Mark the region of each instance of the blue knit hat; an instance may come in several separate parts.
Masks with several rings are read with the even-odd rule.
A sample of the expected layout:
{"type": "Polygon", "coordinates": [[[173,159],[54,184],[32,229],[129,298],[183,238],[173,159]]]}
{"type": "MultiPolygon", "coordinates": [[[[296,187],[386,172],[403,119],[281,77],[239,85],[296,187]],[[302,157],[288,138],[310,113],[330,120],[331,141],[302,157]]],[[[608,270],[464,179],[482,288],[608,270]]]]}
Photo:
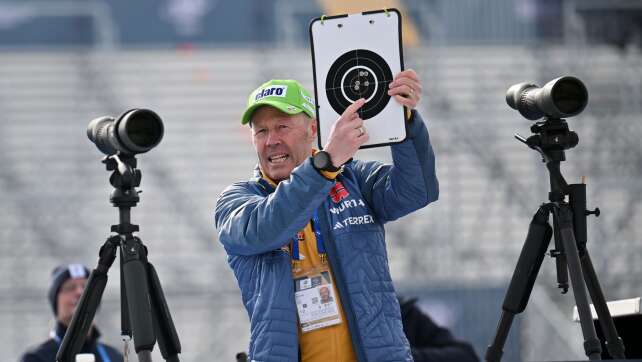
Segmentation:
{"type": "Polygon", "coordinates": [[[90,272],[88,268],[81,264],[70,264],[66,265],[62,265],[57,267],[52,271],[51,282],[48,292],[48,298],[52,308],[54,315],[57,315],[57,297],[61,287],[64,282],[69,279],[88,278],[90,272]]]}

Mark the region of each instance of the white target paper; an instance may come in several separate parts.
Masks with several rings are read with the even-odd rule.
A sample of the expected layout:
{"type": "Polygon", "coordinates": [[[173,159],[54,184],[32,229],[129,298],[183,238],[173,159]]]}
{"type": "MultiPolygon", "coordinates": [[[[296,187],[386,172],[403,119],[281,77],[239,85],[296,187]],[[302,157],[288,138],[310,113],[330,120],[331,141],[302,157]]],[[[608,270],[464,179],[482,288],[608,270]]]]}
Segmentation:
{"type": "Polygon", "coordinates": [[[316,102],[319,131],[319,147],[325,145],[332,126],[348,106],[360,98],[366,98],[366,104],[360,109],[359,113],[369,134],[369,141],[361,148],[382,146],[403,141],[406,136],[404,113],[404,107],[387,94],[389,84],[397,73],[403,69],[401,48],[400,17],[398,11],[391,9],[386,11],[353,14],[314,20],[310,26],[316,102]]]}

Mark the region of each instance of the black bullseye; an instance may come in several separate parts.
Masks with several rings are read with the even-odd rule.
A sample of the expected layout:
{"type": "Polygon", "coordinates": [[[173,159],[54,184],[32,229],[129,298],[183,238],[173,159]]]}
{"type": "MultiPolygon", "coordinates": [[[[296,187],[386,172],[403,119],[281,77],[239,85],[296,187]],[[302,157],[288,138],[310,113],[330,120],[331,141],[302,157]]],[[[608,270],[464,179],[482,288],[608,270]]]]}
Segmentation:
{"type": "Polygon", "coordinates": [[[360,117],[365,120],[373,117],[380,113],[388,104],[390,97],[387,93],[389,84],[393,78],[390,68],[384,59],[374,52],[363,49],[356,49],[347,52],[342,55],[333,63],[328,72],[326,80],[326,92],[330,105],[338,114],[342,114],[348,106],[360,98],[365,98],[366,103],[359,111],[360,117]]]}

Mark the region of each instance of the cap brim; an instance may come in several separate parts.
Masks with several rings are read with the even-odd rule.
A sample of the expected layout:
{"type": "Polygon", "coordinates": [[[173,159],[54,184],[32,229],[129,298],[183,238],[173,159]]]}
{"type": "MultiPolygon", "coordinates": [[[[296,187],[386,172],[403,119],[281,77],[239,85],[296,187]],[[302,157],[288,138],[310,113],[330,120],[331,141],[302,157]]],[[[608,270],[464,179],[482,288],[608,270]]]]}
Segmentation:
{"type": "Polygon", "coordinates": [[[293,115],[304,112],[304,110],[298,107],[290,105],[290,104],[273,100],[261,100],[248,107],[245,111],[242,116],[241,121],[243,125],[247,124],[251,119],[252,115],[256,109],[262,106],[270,106],[275,108],[287,114],[293,115]]]}

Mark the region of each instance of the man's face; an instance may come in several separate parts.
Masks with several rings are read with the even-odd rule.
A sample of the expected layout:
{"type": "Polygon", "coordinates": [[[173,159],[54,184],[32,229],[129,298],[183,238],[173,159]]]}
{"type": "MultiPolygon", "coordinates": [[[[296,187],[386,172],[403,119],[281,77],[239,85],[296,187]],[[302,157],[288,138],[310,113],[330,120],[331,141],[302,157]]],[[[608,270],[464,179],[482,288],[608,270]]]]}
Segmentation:
{"type": "Polygon", "coordinates": [[[319,290],[320,297],[322,301],[326,301],[329,300],[330,292],[329,294],[329,289],[326,287],[321,287],[319,290]]]}
{"type": "Polygon", "coordinates": [[[305,161],[311,152],[311,143],[316,139],[316,123],[303,112],[295,115],[289,115],[269,106],[262,106],[252,114],[251,128],[253,137],[253,144],[257,153],[261,170],[268,177],[276,182],[288,179],[293,169],[305,161]]]}
{"type": "Polygon", "coordinates": [[[60,288],[57,298],[57,320],[68,326],[70,322],[77,305],[84,290],[87,280],[86,278],[72,278],[65,281],[60,288]]]}

